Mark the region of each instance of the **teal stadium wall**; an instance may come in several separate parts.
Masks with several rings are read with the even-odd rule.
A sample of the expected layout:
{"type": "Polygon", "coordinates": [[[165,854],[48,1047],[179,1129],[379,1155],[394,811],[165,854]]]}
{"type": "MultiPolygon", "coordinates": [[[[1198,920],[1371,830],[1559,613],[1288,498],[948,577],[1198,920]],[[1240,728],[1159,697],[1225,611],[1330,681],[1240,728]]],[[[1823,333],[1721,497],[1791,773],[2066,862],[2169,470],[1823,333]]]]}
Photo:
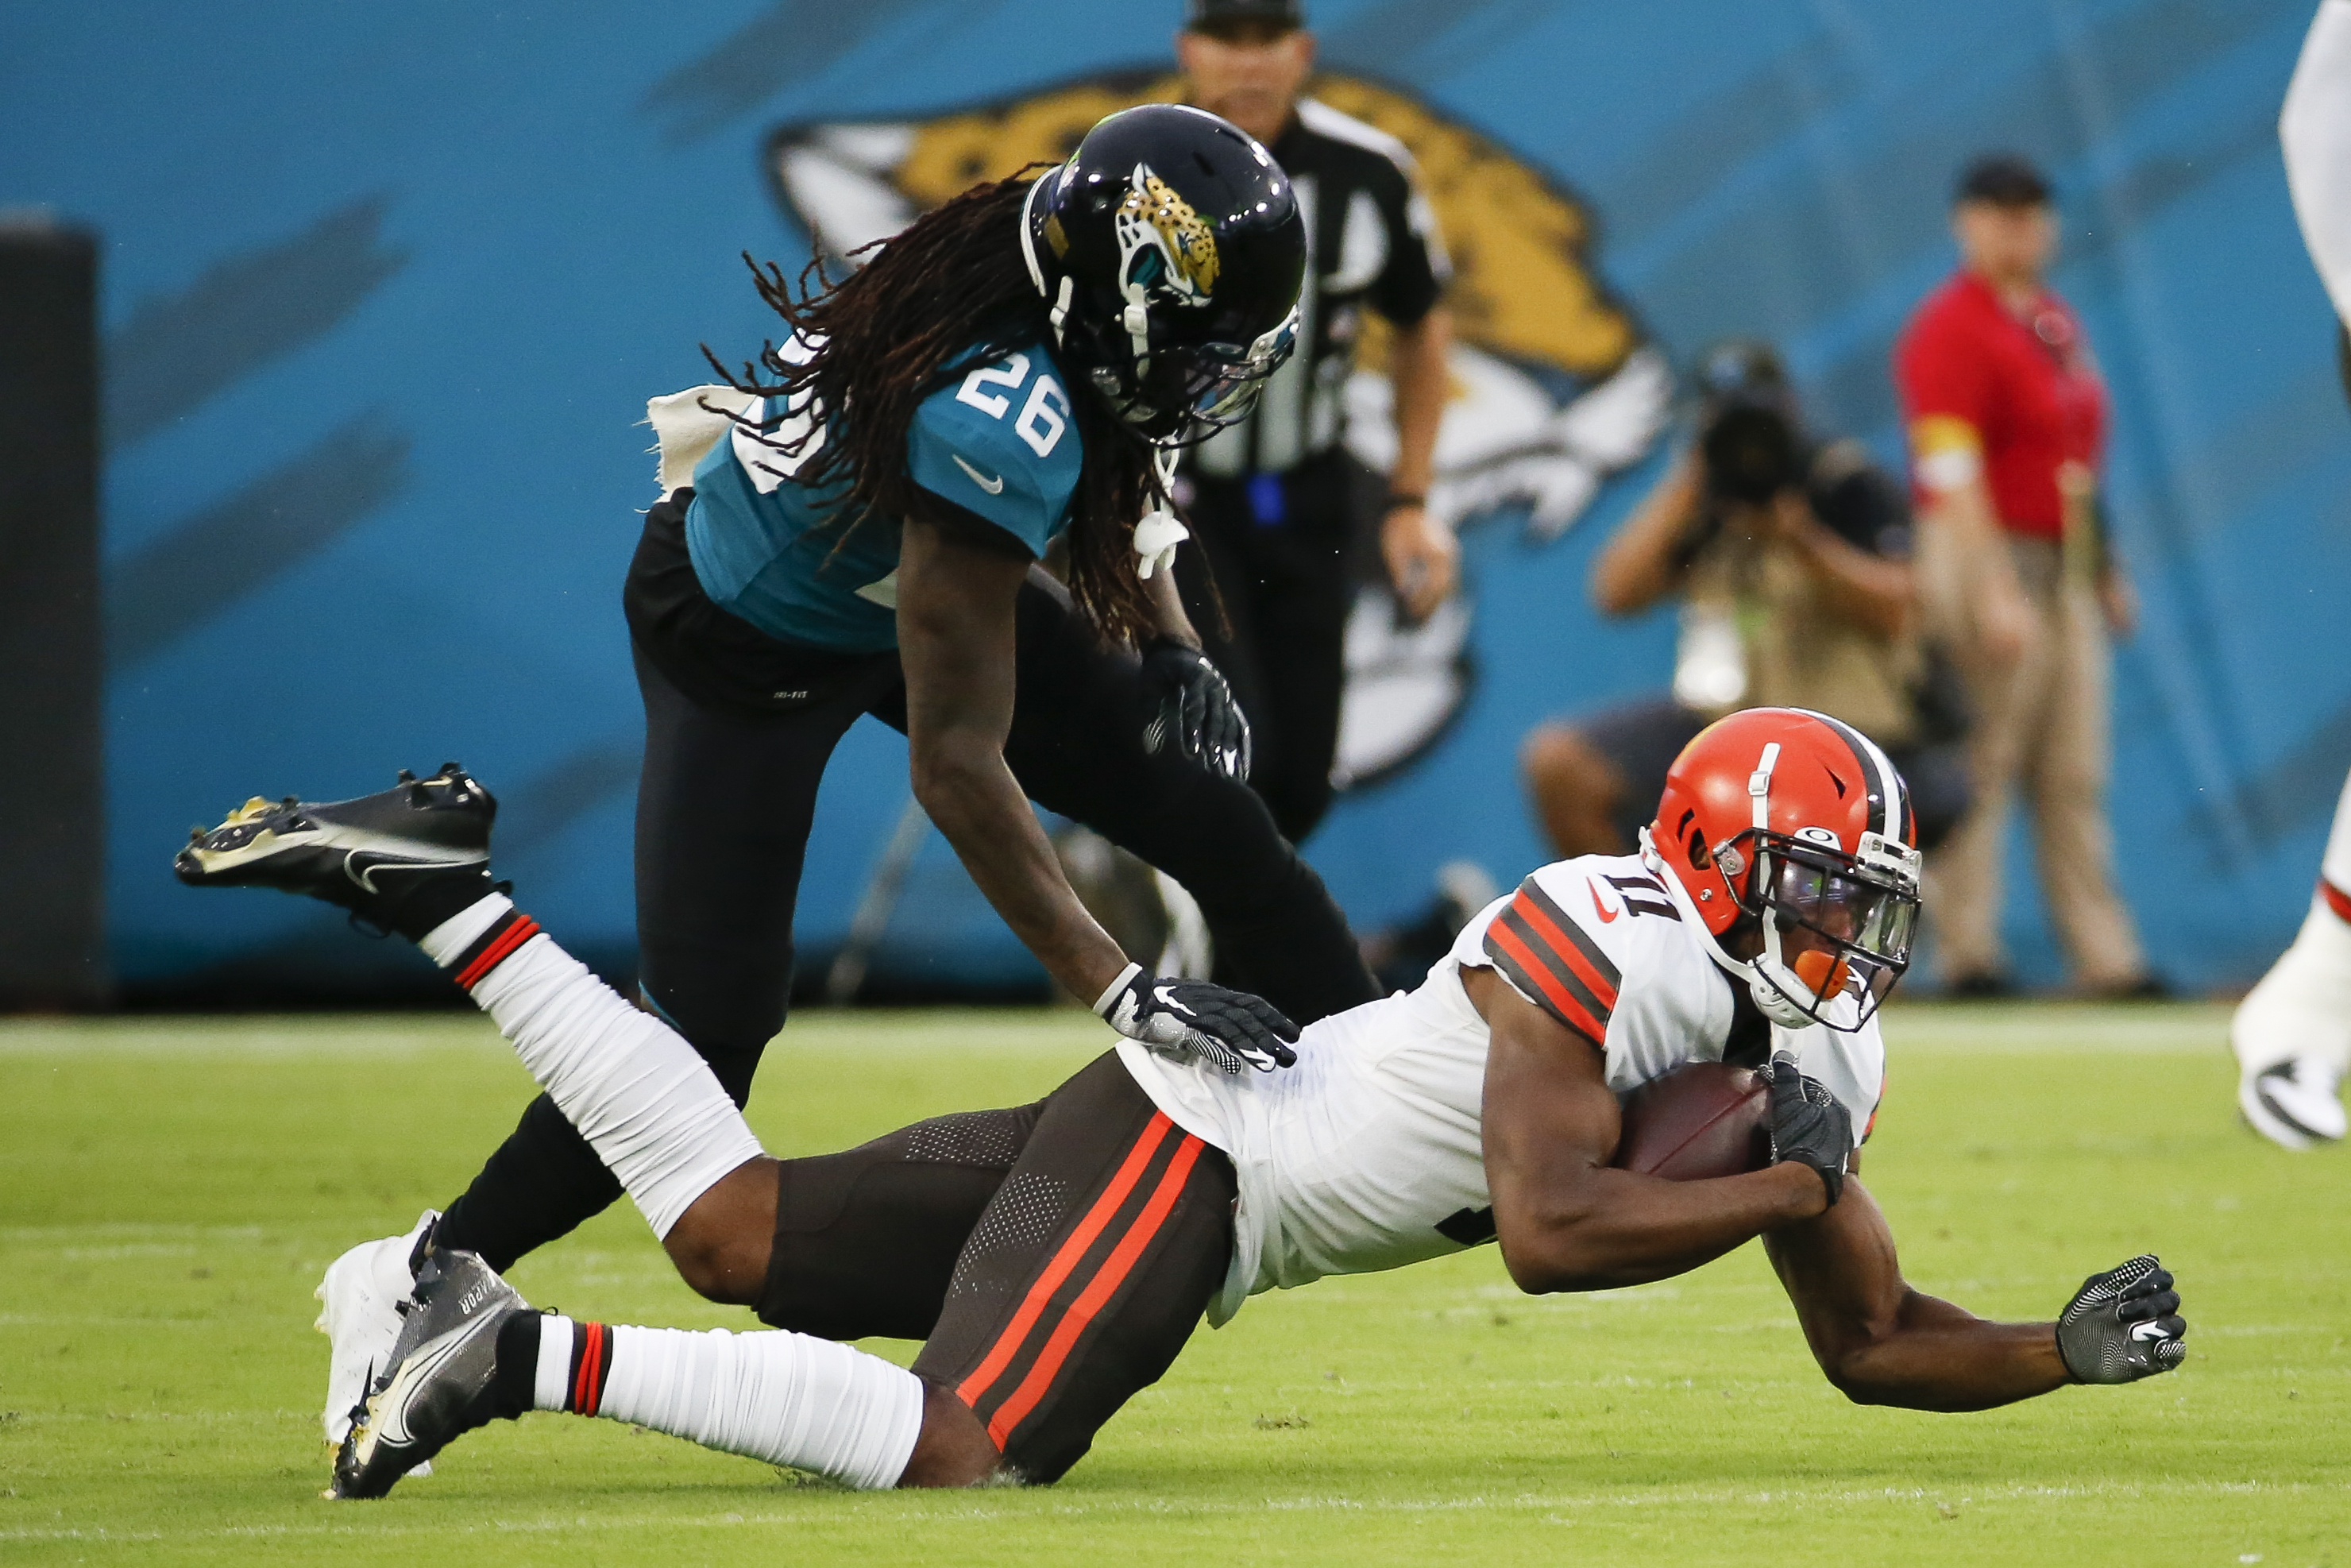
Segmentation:
{"type": "MultiPolygon", "coordinates": [[[[806,254],[761,165],[778,125],[921,113],[1164,57],[1176,7],[1026,0],[350,6],[124,3],[15,11],[0,52],[0,204],[47,204],[103,235],[110,946],[131,996],[307,975],[327,988],[378,987],[415,962],[290,899],[191,895],[167,872],[176,841],[253,790],[331,796],[381,788],[393,768],[462,757],[506,796],[504,864],[549,925],[622,966],[631,941],[629,822],[639,727],[617,593],[652,477],[643,400],[704,379],[697,342],[740,353],[769,330],[735,256],[806,254]]],[[[2011,145],[2048,163],[2066,202],[2062,287],[2079,304],[2116,395],[2114,509],[2146,597],[2146,631],[2118,661],[2115,802],[2121,877],[2164,969],[2195,987],[2249,980],[2294,929],[2351,739],[2351,426],[2335,378],[2327,306],[2298,243],[2277,156],[2273,121],[2312,0],[2001,0],[1930,6],[1323,0],[1315,12],[1331,65],[1395,87],[1491,138],[1579,196],[1597,225],[1589,262],[1671,355],[1732,330],[1777,337],[1823,419],[1899,457],[1886,352],[1904,314],[1950,265],[1940,214],[1952,168],[1973,150],[2011,145]]],[[[1511,767],[1528,724],[1656,688],[1670,659],[1667,619],[1603,626],[1581,587],[1589,554],[1657,460],[1653,451],[1549,542],[1504,514],[1467,530],[1477,680],[1457,718],[1419,762],[1345,799],[1311,851],[1359,925],[1416,906],[1441,860],[1471,855],[1509,881],[1539,858],[1511,767]]],[[[902,742],[863,725],[828,780],[801,904],[804,955],[835,942],[904,797],[902,742]]],[[[934,841],[884,956],[906,974],[1005,986],[1035,972],[934,841]]],[[[2055,977],[2037,901],[2019,888],[2009,918],[2029,979],[2055,977]]]]}

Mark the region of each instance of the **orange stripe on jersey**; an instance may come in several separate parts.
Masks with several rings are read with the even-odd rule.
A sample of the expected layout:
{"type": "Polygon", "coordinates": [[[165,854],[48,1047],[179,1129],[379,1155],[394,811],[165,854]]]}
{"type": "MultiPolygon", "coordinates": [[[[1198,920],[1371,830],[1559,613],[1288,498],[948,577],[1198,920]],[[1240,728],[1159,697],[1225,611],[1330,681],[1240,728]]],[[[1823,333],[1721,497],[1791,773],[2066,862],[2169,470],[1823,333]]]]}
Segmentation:
{"type": "Polygon", "coordinates": [[[998,1408],[988,1423],[988,1432],[1001,1451],[1014,1430],[1045,1394],[1081,1333],[1132,1271],[1134,1265],[1163,1226],[1205,1146],[1199,1138],[1186,1133],[1144,1208],[1084,1290],[1068,1308],[1023,1381],[998,1408]]]}
{"type": "Polygon", "coordinates": [[[1604,1012],[1612,1012],[1619,996],[1614,969],[1604,977],[1588,954],[1589,937],[1579,943],[1568,935],[1571,929],[1576,936],[1584,936],[1571,918],[1529,895],[1533,890],[1522,888],[1510,907],[1521,915],[1537,936],[1542,938],[1551,952],[1563,961],[1586,986],[1604,1012]]]}
{"type": "Polygon", "coordinates": [[[1570,990],[1565,982],[1538,957],[1509,919],[1507,910],[1489,925],[1485,939],[1486,951],[1503,964],[1512,978],[1532,990],[1554,1018],[1598,1045],[1605,1042],[1605,1023],[1593,1016],[1592,1009],[1570,990]]]}
{"type": "Polygon", "coordinates": [[[1005,1370],[1048,1305],[1053,1291],[1071,1274],[1130,1193],[1173,1126],[1164,1113],[1155,1113],[1109,1184],[1073,1232],[1041,1271],[984,1362],[955,1389],[957,1397],[968,1406],[975,1406],[1005,1370]]]}
{"type": "Polygon", "coordinates": [[[2319,892],[2333,912],[2340,918],[2351,923],[2351,895],[2323,877],[2318,882],[2319,892]]]}

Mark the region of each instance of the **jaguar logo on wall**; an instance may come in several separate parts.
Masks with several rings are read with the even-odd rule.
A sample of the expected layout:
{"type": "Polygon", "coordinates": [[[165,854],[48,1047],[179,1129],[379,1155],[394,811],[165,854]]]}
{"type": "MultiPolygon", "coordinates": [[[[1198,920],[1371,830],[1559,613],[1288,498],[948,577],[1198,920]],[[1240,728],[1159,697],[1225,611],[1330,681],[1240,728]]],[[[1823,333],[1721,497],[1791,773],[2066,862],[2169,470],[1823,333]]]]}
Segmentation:
{"type": "MultiPolygon", "coordinates": [[[[1400,140],[1415,157],[1456,267],[1451,399],[1439,434],[1431,510],[1458,528],[1473,528],[1504,509],[1524,508],[1531,538],[1552,540],[1582,516],[1607,476],[1639,460],[1657,438],[1672,392],[1668,369],[1630,313],[1606,293],[1585,263],[1591,224],[1579,200],[1506,149],[1395,89],[1362,78],[1325,75],[1312,84],[1311,96],[1400,140]]],[[[1135,103],[1178,99],[1179,79],[1159,71],[1113,73],[927,117],[793,124],[770,136],[767,165],[784,206],[836,261],[979,181],[1066,157],[1098,119],[1135,103]]],[[[1342,787],[1385,777],[1434,746],[1468,695],[1470,601],[1459,594],[1417,628],[1401,627],[1387,592],[1369,587],[1359,597],[1346,633],[1348,679],[1335,772],[1342,787]]],[[[1384,472],[1395,454],[1384,333],[1368,318],[1347,392],[1350,447],[1369,466],[1384,472]]]]}

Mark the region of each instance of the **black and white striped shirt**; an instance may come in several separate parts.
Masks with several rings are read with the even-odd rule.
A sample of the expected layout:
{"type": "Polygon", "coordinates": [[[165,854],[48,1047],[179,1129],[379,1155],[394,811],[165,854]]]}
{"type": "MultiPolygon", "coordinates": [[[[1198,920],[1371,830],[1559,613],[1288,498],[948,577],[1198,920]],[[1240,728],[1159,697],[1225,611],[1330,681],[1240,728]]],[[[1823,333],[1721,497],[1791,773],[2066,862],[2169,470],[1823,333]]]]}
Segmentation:
{"type": "Polygon", "coordinates": [[[1207,478],[1236,478],[1253,472],[1283,472],[1339,444],[1345,432],[1344,391],[1366,307],[1399,329],[1417,324],[1437,302],[1451,271],[1431,208],[1420,189],[1411,155],[1397,139],[1312,99],[1305,99],[1270,150],[1292,180],[1310,238],[1309,264],[1301,301],[1300,350],[1275,377],[1250,419],[1203,443],[1189,461],[1207,478]]]}

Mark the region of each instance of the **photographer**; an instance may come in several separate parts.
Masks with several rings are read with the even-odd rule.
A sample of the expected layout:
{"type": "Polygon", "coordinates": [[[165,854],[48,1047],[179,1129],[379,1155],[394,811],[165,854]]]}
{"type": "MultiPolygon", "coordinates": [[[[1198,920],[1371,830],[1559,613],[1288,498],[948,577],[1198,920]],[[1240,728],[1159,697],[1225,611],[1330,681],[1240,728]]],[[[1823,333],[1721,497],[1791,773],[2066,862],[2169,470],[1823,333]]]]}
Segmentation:
{"type": "Polygon", "coordinates": [[[1591,571],[1594,603],[1609,616],[1630,616],[1671,595],[1682,599],[1680,638],[1672,694],[1531,732],[1520,755],[1536,812],[1560,855],[1628,852],[1675,757],[1705,725],[1741,706],[1788,706],[1823,711],[1863,730],[1887,751],[1912,788],[1921,848],[1938,842],[1966,806],[1965,769],[1958,742],[1966,724],[1946,668],[1916,637],[1907,506],[1901,486],[1871,464],[1855,441],[1812,441],[1777,356],[1761,343],[1729,341],[1709,351],[1699,365],[1699,435],[1603,549],[1591,571]]]}

